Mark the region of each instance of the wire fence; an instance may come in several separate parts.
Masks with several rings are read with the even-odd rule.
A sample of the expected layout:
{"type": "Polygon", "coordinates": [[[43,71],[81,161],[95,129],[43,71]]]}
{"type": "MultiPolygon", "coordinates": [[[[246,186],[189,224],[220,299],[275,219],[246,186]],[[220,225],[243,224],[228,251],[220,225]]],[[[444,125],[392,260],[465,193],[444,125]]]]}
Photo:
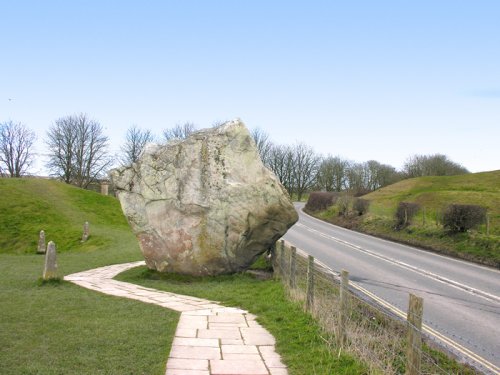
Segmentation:
{"type": "Polygon", "coordinates": [[[339,354],[343,352],[351,353],[366,363],[371,374],[407,374],[411,375],[422,374],[475,374],[474,370],[468,367],[449,369],[444,369],[441,363],[444,357],[440,352],[428,348],[423,342],[422,330],[423,302],[421,298],[411,295],[408,313],[406,319],[380,307],[369,298],[353,291],[347,271],[336,272],[307,254],[281,240],[277,244],[273,258],[273,263],[276,275],[282,280],[291,299],[303,303],[305,310],[311,313],[320,324],[325,333],[325,340],[333,352],[339,354]]]}

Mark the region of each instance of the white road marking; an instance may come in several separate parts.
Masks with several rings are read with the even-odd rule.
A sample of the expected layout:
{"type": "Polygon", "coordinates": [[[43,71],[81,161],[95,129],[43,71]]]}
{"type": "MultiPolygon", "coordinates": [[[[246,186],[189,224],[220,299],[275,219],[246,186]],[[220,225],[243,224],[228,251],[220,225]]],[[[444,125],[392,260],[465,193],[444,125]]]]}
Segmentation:
{"type": "Polygon", "coordinates": [[[390,257],[385,256],[336,237],[329,235],[300,223],[297,223],[296,226],[301,227],[314,234],[344,245],[366,254],[397,266],[414,272],[429,278],[448,285],[460,290],[465,291],[471,294],[482,298],[491,302],[500,302],[500,296],[495,295],[448,278],[439,275],[423,269],[395,259],[390,257]]]}
{"type": "MultiPolygon", "coordinates": [[[[428,256],[441,258],[451,262],[459,263],[472,267],[481,269],[500,274],[500,269],[497,269],[490,267],[473,263],[463,260],[454,258],[447,256],[424,250],[419,249],[402,243],[398,243],[397,242],[398,246],[404,247],[412,251],[422,253],[428,256]]],[[[305,212],[299,209],[301,215],[303,215],[309,219],[316,221],[321,224],[331,226],[338,230],[350,233],[354,233],[357,235],[365,237],[372,240],[383,242],[393,245],[395,244],[395,242],[371,235],[364,233],[355,231],[332,224],[312,216],[305,212]]]]}

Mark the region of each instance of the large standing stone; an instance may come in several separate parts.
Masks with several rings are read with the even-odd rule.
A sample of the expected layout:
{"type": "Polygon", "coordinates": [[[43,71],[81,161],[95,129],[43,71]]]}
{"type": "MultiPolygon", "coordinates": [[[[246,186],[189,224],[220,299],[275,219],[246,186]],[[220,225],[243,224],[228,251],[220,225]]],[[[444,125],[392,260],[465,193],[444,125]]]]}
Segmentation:
{"type": "Polygon", "coordinates": [[[253,140],[243,123],[236,119],[217,128],[195,132],[184,141],[171,141],[164,145],[149,145],[136,164],[112,171],[111,176],[124,212],[138,239],[148,267],[159,271],[201,275],[237,272],[248,267],[296,222],[298,217],[287,193],[274,174],[263,165],[253,140]]]}
{"type": "Polygon", "coordinates": [[[51,240],[48,244],[45,256],[45,262],[43,275],[43,279],[46,280],[53,279],[58,277],[57,272],[57,267],[56,250],[55,243],[51,240]]]}

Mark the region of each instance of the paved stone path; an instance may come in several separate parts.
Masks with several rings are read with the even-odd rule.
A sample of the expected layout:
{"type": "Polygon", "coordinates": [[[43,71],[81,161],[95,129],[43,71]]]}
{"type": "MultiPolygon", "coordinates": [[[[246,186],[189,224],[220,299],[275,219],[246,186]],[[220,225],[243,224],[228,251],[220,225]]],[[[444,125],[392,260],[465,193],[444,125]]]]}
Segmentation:
{"type": "Polygon", "coordinates": [[[115,280],[112,278],[125,270],[146,264],[142,262],[135,262],[104,267],[69,275],[65,279],[83,287],[107,294],[133,299],[157,305],[181,312],[180,318],[167,364],[166,375],[283,375],[288,374],[286,366],[281,362],[281,358],[275,351],[275,338],[255,321],[255,316],[244,310],[222,306],[215,302],[188,296],[165,292],[115,280]]]}

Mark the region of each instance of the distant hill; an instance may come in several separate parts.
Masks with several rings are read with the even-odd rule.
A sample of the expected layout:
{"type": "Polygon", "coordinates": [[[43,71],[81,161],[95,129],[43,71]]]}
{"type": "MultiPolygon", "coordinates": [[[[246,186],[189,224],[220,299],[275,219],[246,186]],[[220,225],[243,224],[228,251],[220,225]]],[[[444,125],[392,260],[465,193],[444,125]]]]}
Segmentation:
{"type": "Polygon", "coordinates": [[[130,234],[128,225],[121,210],[118,200],[110,196],[105,196],[52,180],[31,178],[0,178],[0,253],[32,253],[36,251],[39,231],[44,229],[47,242],[51,240],[55,242],[58,252],[73,251],[91,251],[108,243],[125,231],[130,234]],[[91,238],[85,244],[80,243],[83,227],[85,220],[90,223],[91,238]]]}
{"type": "Polygon", "coordinates": [[[472,204],[486,207],[492,221],[496,223],[492,229],[500,235],[500,170],[496,171],[453,176],[423,177],[404,180],[383,188],[362,197],[371,201],[371,213],[392,215],[399,202],[403,201],[419,203],[430,214],[441,211],[448,205],[453,203],[462,204],[472,204]]]}

